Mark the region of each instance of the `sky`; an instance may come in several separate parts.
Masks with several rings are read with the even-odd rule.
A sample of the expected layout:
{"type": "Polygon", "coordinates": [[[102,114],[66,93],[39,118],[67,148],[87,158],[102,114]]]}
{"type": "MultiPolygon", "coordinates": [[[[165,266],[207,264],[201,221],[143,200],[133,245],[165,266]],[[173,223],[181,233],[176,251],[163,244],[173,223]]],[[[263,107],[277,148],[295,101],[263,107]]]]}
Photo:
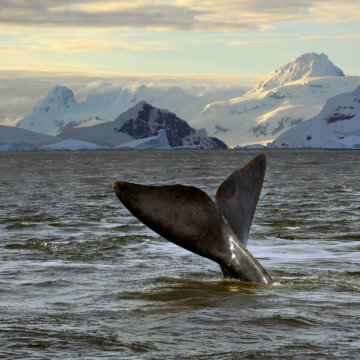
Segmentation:
{"type": "Polygon", "coordinates": [[[321,0],[135,0],[128,1],[59,0],[0,0],[0,123],[11,125],[30,112],[35,103],[56,84],[71,86],[75,92],[87,84],[105,79],[118,81],[126,86],[132,83],[166,83],[184,86],[236,86],[246,88],[254,85],[277,67],[307,52],[326,53],[331,61],[348,75],[360,75],[360,0],[325,1],[321,0]]]}

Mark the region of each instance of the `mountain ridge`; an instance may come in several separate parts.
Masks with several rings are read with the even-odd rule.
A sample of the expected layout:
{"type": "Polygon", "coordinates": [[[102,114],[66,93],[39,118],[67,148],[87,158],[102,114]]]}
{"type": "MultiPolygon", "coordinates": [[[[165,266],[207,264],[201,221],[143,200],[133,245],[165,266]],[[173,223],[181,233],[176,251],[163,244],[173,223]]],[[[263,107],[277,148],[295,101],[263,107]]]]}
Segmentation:
{"type": "MultiPolygon", "coordinates": [[[[44,112],[46,101],[35,107],[35,111],[17,123],[18,127],[53,135],[71,129],[92,126],[112,121],[121,113],[126,111],[140,101],[145,101],[153,106],[163,109],[168,109],[197,129],[205,129],[209,137],[216,137],[230,146],[270,142],[290,128],[318,114],[328,99],[338,94],[351,91],[360,83],[360,76],[345,76],[344,72],[332,63],[325,54],[306,53],[278,67],[253,88],[245,93],[239,90],[218,92],[199,96],[192,95],[177,86],[163,89],[141,85],[134,89],[126,88],[106,88],[106,90],[88,95],[84,101],[77,103],[63,101],[63,108],[52,105],[52,111],[44,112]]],[[[64,87],[63,91],[69,94],[71,90],[64,87]]]]}
{"type": "Polygon", "coordinates": [[[118,116],[113,121],[89,127],[75,128],[62,131],[58,136],[64,139],[74,138],[112,147],[118,146],[136,139],[140,139],[148,137],[157,136],[161,130],[165,130],[171,147],[190,146],[200,145],[206,149],[226,149],[227,145],[217,138],[208,137],[205,131],[193,129],[186,121],[179,118],[176,114],[165,109],[160,109],[142,101],[118,116]]]}
{"type": "Polygon", "coordinates": [[[344,72],[333,64],[325,54],[308,53],[292,60],[275,70],[261,82],[242,96],[223,101],[208,104],[200,115],[192,121],[190,125],[200,128],[205,128],[209,136],[216,136],[231,146],[259,143],[265,144],[273,140],[288,129],[318,114],[321,109],[328,99],[338,94],[350,91],[360,84],[360,77],[354,76],[344,76],[344,72]],[[287,72],[291,67],[301,69],[295,77],[289,76],[287,72]],[[324,69],[319,69],[320,65],[324,65],[324,69]],[[327,76],[313,76],[322,74],[327,76]],[[282,80],[282,74],[286,75],[282,80]]]}
{"type": "Polygon", "coordinates": [[[313,52],[309,53],[306,53],[293,60],[291,60],[279,67],[272,72],[260,83],[252,90],[266,91],[277,87],[285,85],[295,81],[307,78],[335,76],[344,77],[345,75],[343,71],[331,62],[326,54],[319,54],[313,52]]]}
{"type": "Polygon", "coordinates": [[[132,107],[140,101],[144,101],[157,107],[164,109],[168,109],[177,114],[179,117],[188,121],[200,113],[205,105],[215,99],[227,99],[245,92],[238,89],[223,91],[217,91],[199,95],[191,95],[179,87],[174,86],[165,88],[152,87],[141,85],[134,89],[117,87],[94,93],[88,95],[84,101],[77,103],[73,95],[73,91],[65,86],[56,85],[43,99],[42,98],[34,108],[34,111],[18,122],[16,126],[22,128],[39,132],[51,135],[55,135],[66,129],[96,125],[114,120],[116,116],[132,107]],[[64,99],[70,99],[72,96],[73,101],[69,100],[67,103],[64,99]]]}

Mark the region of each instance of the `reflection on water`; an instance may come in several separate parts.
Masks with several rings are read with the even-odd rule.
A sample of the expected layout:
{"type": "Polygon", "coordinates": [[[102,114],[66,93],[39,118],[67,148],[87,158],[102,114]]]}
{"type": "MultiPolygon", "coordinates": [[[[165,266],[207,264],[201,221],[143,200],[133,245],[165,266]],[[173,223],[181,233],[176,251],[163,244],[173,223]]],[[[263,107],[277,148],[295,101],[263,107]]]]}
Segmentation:
{"type": "Polygon", "coordinates": [[[151,184],[180,183],[199,187],[213,197],[218,185],[234,170],[242,166],[259,152],[252,150],[246,152],[236,151],[110,151],[88,152],[28,152],[0,153],[1,186],[0,200],[0,358],[63,359],[288,359],[356,359],[359,351],[360,241],[360,170],[359,153],[355,151],[288,150],[267,150],[267,174],[249,238],[249,248],[274,278],[276,283],[271,286],[244,285],[236,281],[224,280],[217,264],[186,251],[166,241],[140,223],[124,209],[112,191],[112,181],[121,180],[151,184]]]}

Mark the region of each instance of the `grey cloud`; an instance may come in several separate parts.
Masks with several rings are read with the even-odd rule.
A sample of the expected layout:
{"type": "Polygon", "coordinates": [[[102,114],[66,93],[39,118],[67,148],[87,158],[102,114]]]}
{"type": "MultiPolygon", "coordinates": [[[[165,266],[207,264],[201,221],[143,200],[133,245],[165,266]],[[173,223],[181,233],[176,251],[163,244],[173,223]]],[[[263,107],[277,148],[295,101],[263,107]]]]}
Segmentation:
{"type": "Polygon", "coordinates": [[[144,28],[159,28],[189,30],[240,30],[258,28],[284,20],[317,20],[332,21],[342,19],[347,16],[357,18],[360,13],[360,5],[358,0],[343,0],[341,4],[333,0],[274,0],[270,1],[258,0],[245,0],[241,1],[227,0],[209,0],[205,1],[197,0],[179,0],[174,3],[168,4],[149,0],[133,1],[117,1],[116,4],[125,4],[124,10],[116,9],[112,11],[105,11],[100,8],[116,3],[112,1],[102,1],[97,3],[93,0],[1,0],[0,23],[5,24],[32,26],[75,27],[121,27],[144,28]],[[97,11],[86,11],[96,3],[97,11]],[[343,14],[338,14],[340,10],[343,14]]]}
{"type": "Polygon", "coordinates": [[[78,70],[73,72],[24,70],[12,69],[0,69],[0,124],[8,123],[15,126],[16,122],[31,112],[36,103],[47,94],[50,89],[56,85],[64,85],[69,87],[74,91],[77,102],[84,101],[89,94],[114,87],[134,87],[145,84],[150,84],[164,87],[179,86],[185,89],[198,89],[199,92],[206,88],[209,90],[213,89],[250,88],[261,80],[255,77],[238,75],[223,75],[216,76],[207,74],[188,77],[189,76],[163,75],[158,76],[141,74],[135,75],[112,73],[107,74],[103,73],[85,73],[79,74],[78,70]]]}
{"type": "MultiPolygon", "coordinates": [[[[159,28],[189,30],[215,30],[227,28],[230,29],[247,29],[257,27],[256,24],[245,21],[241,21],[241,17],[235,20],[223,19],[217,13],[216,8],[207,8],[205,5],[195,9],[192,5],[187,6],[185,5],[181,6],[162,4],[155,4],[151,1],[141,2],[138,6],[134,0],[133,7],[129,7],[129,1],[122,1],[127,5],[124,10],[104,11],[99,10],[95,12],[86,11],[86,7],[94,4],[94,0],[64,0],[60,2],[53,0],[46,1],[36,0],[31,1],[19,0],[2,0],[0,16],[0,23],[5,24],[27,26],[78,27],[121,27],[144,28],[159,28]]],[[[105,7],[108,1],[103,1],[105,7]]],[[[118,0],[118,4],[123,3],[118,0]]]]}
{"type": "Polygon", "coordinates": [[[71,5],[82,5],[85,9],[87,3],[93,3],[93,1],[76,1],[66,0],[61,2],[57,1],[41,1],[25,2],[19,1],[3,0],[2,9],[0,13],[0,23],[7,24],[34,26],[42,26],[40,25],[55,26],[116,27],[160,27],[180,29],[191,29],[194,25],[196,12],[186,8],[167,5],[152,5],[129,8],[125,10],[115,10],[111,12],[101,11],[93,12],[81,11],[70,6],[71,5]]]}

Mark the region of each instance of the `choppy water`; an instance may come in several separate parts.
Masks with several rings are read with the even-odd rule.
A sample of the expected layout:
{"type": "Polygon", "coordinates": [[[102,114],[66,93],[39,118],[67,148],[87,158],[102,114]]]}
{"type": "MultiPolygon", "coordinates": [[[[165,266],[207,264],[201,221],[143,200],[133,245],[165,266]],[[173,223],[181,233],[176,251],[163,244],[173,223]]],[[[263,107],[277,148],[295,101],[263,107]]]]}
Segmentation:
{"type": "Polygon", "coordinates": [[[179,183],[197,186],[213,196],[219,183],[234,170],[242,166],[259,152],[252,151],[130,151],[70,152],[0,152],[0,359],[310,359],[358,359],[360,351],[360,153],[355,151],[267,150],[268,165],[264,186],[251,230],[249,248],[277,282],[272,286],[245,286],[236,281],[224,280],[218,265],[167,242],[141,224],[124,209],[112,191],[112,181],[121,180],[152,184],[179,183]]]}

